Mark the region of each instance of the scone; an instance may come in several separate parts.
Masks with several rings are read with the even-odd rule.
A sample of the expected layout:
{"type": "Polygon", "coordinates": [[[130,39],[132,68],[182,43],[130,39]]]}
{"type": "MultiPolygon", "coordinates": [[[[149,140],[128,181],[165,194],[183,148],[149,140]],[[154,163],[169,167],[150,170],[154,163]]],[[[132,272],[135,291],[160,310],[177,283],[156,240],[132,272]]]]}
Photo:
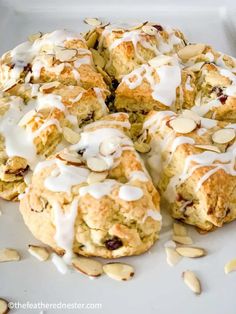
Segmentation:
{"type": "Polygon", "coordinates": [[[4,54],[0,61],[0,89],[6,91],[17,83],[40,83],[45,82],[58,81],[66,85],[79,85],[86,89],[94,87],[106,88],[102,75],[96,71],[93,62],[92,55],[88,48],[84,39],[80,34],[75,33],[64,30],[59,30],[44,35],[40,34],[35,39],[34,37],[18,46],[12,50],[4,54]]]}
{"type": "Polygon", "coordinates": [[[187,110],[179,115],[171,111],[155,112],[151,112],[148,116],[144,124],[144,130],[143,139],[146,139],[150,144],[152,149],[147,158],[147,164],[155,182],[162,194],[169,204],[171,213],[174,218],[179,219],[186,223],[196,226],[203,230],[208,231],[221,226],[225,223],[232,221],[236,218],[236,190],[235,151],[236,144],[235,140],[236,128],[234,124],[199,117],[196,113],[187,110]]]}
{"type": "Polygon", "coordinates": [[[145,63],[149,60],[161,54],[171,55],[175,54],[178,50],[186,45],[186,40],[183,34],[178,30],[148,22],[132,27],[121,27],[114,25],[109,25],[96,29],[99,35],[98,42],[98,50],[103,56],[106,62],[105,69],[109,75],[119,80],[123,77],[121,76],[128,74],[136,68],[145,63]]]}
{"type": "Polygon", "coordinates": [[[64,254],[65,261],[69,262],[74,252],[86,256],[98,256],[106,258],[115,258],[125,256],[141,254],[150,248],[158,237],[161,224],[161,217],[159,211],[159,195],[134,148],[131,139],[126,135],[130,126],[127,114],[123,113],[115,113],[107,116],[96,122],[85,126],[78,143],[51,157],[47,160],[38,164],[33,174],[32,183],[27,190],[20,203],[20,210],[26,224],[35,237],[51,247],[60,254],[64,254]]]}
{"type": "Polygon", "coordinates": [[[152,110],[179,110],[184,106],[189,107],[193,106],[196,92],[195,83],[195,75],[190,71],[182,70],[177,58],[168,56],[161,55],[148,61],[148,63],[142,65],[123,77],[120,84],[116,90],[115,107],[118,110],[140,113],[146,113],[152,110]]]}
{"type": "Polygon", "coordinates": [[[79,127],[85,124],[98,119],[107,114],[108,111],[105,102],[107,92],[98,88],[91,88],[86,90],[79,86],[65,86],[57,82],[52,82],[43,84],[18,84],[11,89],[13,96],[8,93],[4,93],[0,100],[0,197],[9,200],[17,200],[18,195],[24,191],[30,170],[33,170],[37,162],[52,154],[55,149],[58,149],[58,145],[63,146],[76,142],[78,138],[79,127]]]}
{"type": "Polygon", "coordinates": [[[200,70],[195,72],[195,79],[196,95],[193,107],[190,103],[184,103],[183,106],[185,108],[191,109],[201,116],[218,120],[222,120],[232,122],[236,122],[236,67],[234,71],[223,68],[218,66],[213,63],[209,63],[202,65],[200,70]]]}

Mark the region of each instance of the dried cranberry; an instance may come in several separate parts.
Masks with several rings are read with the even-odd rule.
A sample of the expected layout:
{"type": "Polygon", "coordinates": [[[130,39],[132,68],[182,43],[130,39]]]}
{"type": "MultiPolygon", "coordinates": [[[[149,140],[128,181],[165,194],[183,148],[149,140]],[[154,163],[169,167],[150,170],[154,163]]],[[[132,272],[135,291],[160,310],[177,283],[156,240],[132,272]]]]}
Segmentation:
{"type": "Polygon", "coordinates": [[[108,250],[115,250],[121,247],[122,245],[123,247],[123,244],[121,240],[117,237],[113,237],[113,238],[106,241],[105,240],[105,245],[108,250]]]}
{"type": "Polygon", "coordinates": [[[212,92],[215,92],[218,97],[222,95],[223,93],[223,92],[222,88],[218,87],[214,87],[212,90],[212,92]]]}
{"type": "Polygon", "coordinates": [[[160,25],[153,25],[153,27],[154,27],[159,31],[163,31],[163,27],[160,25]]]}
{"type": "Polygon", "coordinates": [[[226,101],[228,97],[227,95],[223,95],[219,97],[220,102],[223,104],[225,104],[226,101]]]}

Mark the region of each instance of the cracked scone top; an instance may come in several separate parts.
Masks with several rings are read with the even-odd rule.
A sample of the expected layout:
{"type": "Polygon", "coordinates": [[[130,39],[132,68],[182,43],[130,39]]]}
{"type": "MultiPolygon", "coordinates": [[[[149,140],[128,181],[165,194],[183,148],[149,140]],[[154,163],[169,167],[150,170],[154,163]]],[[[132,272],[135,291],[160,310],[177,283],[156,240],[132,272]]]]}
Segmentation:
{"type": "Polygon", "coordinates": [[[236,218],[236,209],[235,205],[236,197],[235,191],[236,183],[235,157],[236,151],[236,144],[235,139],[236,125],[231,123],[218,121],[200,117],[195,113],[186,109],[181,115],[170,111],[151,112],[148,116],[144,124],[144,133],[150,143],[152,149],[147,158],[147,163],[150,171],[156,184],[159,188],[163,196],[169,203],[172,216],[185,222],[196,226],[203,230],[210,230],[216,227],[221,227],[224,223],[232,221],[236,218]],[[159,167],[157,170],[157,163],[159,167]]]}
{"type": "Polygon", "coordinates": [[[119,80],[125,75],[129,73],[140,65],[145,63],[158,55],[163,54],[172,55],[181,48],[185,46],[185,39],[183,34],[178,30],[166,26],[166,27],[152,23],[146,23],[141,24],[134,27],[127,27],[112,25],[108,25],[104,27],[97,28],[97,32],[99,33],[98,44],[98,50],[102,55],[106,62],[105,70],[113,77],[119,80]]]}
{"type": "Polygon", "coordinates": [[[43,34],[39,34],[38,38],[26,41],[10,51],[5,53],[0,60],[0,89],[7,90],[19,82],[28,83],[36,83],[58,81],[66,85],[80,85],[86,89],[92,87],[107,88],[101,75],[95,69],[91,53],[86,44],[85,40],[80,34],[64,30],[58,30],[51,33],[43,34]]]}
{"type": "Polygon", "coordinates": [[[158,237],[161,224],[161,217],[159,211],[159,194],[155,189],[150,178],[133,146],[132,142],[126,134],[130,126],[127,114],[123,113],[115,113],[107,116],[96,122],[85,126],[78,143],[51,157],[46,161],[38,164],[33,175],[32,183],[21,200],[20,209],[25,222],[35,237],[49,245],[59,253],[64,253],[64,257],[68,262],[73,252],[88,256],[97,256],[109,258],[141,254],[150,248],[158,237]]]}

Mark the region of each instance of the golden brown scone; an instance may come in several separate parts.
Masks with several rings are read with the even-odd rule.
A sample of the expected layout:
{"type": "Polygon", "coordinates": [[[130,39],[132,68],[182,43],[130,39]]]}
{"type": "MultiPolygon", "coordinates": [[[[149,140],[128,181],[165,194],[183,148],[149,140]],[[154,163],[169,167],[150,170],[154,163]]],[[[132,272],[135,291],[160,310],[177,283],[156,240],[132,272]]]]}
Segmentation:
{"type": "Polygon", "coordinates": [[[144,64],[127,75],[123,76],[121,82],[116,90],[115,106],[117,110],[124,110],[128,112],[146,113],[152,110],[179,110],[184,106],[193,106],[196,91],[194,74],[190,71],[186,71],[182,70],[176,57],[165,56],[161,55],[150,60],[147,64],[144,64]]]}
{"type": "Polygon", "coordinates": [[[115,258],[125,256],[141,254],[150,248],[158,237],[161,224],[161,217],[159,211],[159,195],[146,171],[140,158],[134,149],[132,142],[126,134],[130,126],[127,114],[123,113],[115,113],[107,116],[96,122],[85,126],[78,143],[51,157],[46,161],[38,164],[33,175],[32,183],[20,203],[20,210],[26,224],[34,236],[53,248],[57,253],[64,253],[64,259],[69,262],[73,252],[86,256],[97,256],[107,258],[115,258]]]}
{"type": "Polygon", "coordinates": [[[6,91],[17,83],[40,83],[45,82],[58,81],[66,85],[79,85],[86,89],[97,87],[106,89],[106,85],[101,74],[96,71],[94,66],[91,52],[89,51],[85,41],[80,34],[75,33],[64,30],[59,30],[43,35],[39,35],[38,38],[32,38],[3,55],[0,61],[0,89],[6,91]]]}
{"type": "Polygon", "coordinates": [[[79,127],[85,124],[98,119],[107,114],[108,110],[105,104],[105,100],[108,93],[106,90],[96,88],[84,89],[79,86],[67,86],[63,85],[58,82],[52,82],[43,84],[18,84],[5,93],[0,100],[0,197],[10,200],[16,200],[18,192],[22,193],[25,187],[24,176],[28,177],[29,170],[33,170],[37,162],[53,153],[59,144],[64,146],[76,142],[79,137],[79,127]]]}
{"type": "Polygon", "coordinates": [[[156,112],[151,112],[148,116],[144,124],[144,133],[152,148],[147,159],[147,163],[154,179],[163,196],[169,203],[172,216],[189,224],[194,225],[205,231],[211,230],[235,219],[236,217],[236,195],[235,190],[236,186],[235,171],[235,133],[236,129],[235,124],[227,123],[200,117],[191,111],[186,110],[180,115],[170,111],[156,112]]]}
{"type": "Polygon", "coordinates": [[[98,42],[98,50],[104,57],[106,64],[105,69],[109,75],[119,80],[123,77],[121,76],[128,74],[136,68],[160,54],[173,55],[181,48],[185,46],[186,42],[183,34],[178,30],[147,22],[131,28],[118,27],[114,25],[110,25],[96,29],[99,35],[98,42]]]}

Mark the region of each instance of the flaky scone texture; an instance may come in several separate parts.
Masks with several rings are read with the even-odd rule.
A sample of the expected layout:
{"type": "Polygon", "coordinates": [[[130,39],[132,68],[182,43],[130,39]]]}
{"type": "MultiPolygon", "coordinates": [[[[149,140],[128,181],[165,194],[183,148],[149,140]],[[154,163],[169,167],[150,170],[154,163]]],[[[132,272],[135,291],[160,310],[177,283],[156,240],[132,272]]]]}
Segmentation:
{"type": "Polygon", "coordinates": [[[198,117],[190,111],[184,111],[180,116],[172,112],[154,112],[150,113],[144,125],[145,132],[148,132],[147,139],[150,143],[152,150],[147,159],[147,163],[154,180],[161,192],[161,195],[166,199],[170,206],[170,210],[173,217],[189,224],[197,226],[202,230],[208,231],[221,226],[225,223],[232,221],[236,218],[236,195],[235,190],[236,186],[235,173],[235,126],[236,125],[198,117]],[[195,126],[186,133],[183,126],[188,125],[191,119],[195,119],[195,126]],[[182,126],[177,130],[174,128],[177,118],[182,126]]]}
{"type": "Polygon", "coordinates": [[[37,166],[33,176],[32,183],[20,203],[20,210],[26,224],[36,238],[50,246],[59,253],[67,255],[70,250],[85,256],[97,256],[109,258],[141,254],[150,248],[158,237],[161,223],[161,218],[159,212],[159,195],[134,148],[132,142],[125,134],[129,128],[128,116],[122,113],[109,115],[101,120],[85,127],[79,142],[37,166]],[[63,229],[68,233],[62,242],[63,229]]]}

